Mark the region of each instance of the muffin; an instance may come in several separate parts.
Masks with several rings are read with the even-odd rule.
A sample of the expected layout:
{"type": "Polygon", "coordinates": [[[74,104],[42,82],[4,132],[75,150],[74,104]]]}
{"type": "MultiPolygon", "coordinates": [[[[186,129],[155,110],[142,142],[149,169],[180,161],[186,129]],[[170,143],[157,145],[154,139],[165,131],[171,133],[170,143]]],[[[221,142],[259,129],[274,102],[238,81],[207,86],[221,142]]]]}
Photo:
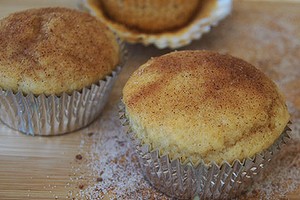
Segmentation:
{"type": "Polygon", "coordinates": [[[7,125],[24,133],[35,135],[55,135],[76,130],[87,125],[98,116],[106,100],[119,68],[121,49],[118,41],[114,34],[104,25],[96,19],[88,14],[65,8],[44,8],[40,9],[33,9],[14,13],[0,20],[0,86],[1,90],[0,97],[1,120],[7,125]]]}
{"type": "Polygon", "coordinates": [[[121,1],[107,0],[100,0],[104,13],[111,19],[119,23],[131,28],[145,32],[156,32],[156,33],[170,30],[182,27],[191,20],[194,16],[200,5],[201,0],[192,0],[188,1],[182,0],[153,0],[140,2],[135,0],[125,0],[121,1]]]}
{"type": "Polygon", "coordinates": [[[145,1],[129,0],[116,1],[108,0],[83,0],[83,7],[88,11],[97,17],[106,24],[124,40],[133,43],[142,43],[145,45],[153,44],[159,48],[164,48],[168,47],[173,48],[178,48],[189,44],[192,40],[200,38],[203,33],[208,32],[212,25],[216,25],[219,21],[229,14],[231,10],[231,0],[215,0],[211,1],[205,0],[193,0],[189,1],[177,0],[173,0],[169,1],[165,0],[149,0],[145,1]]]}
{"type": "Polygon", "coordinates": [[[179,51],[151,59],[132,74],[123,90],[123,101],[125,108],[125,123],[129,124],[132,138],[136,143],[142,167],[146,176],[154,186],[172,197],[183,198],[190,198],[198,195],[202,198],[218,198],[229,197],[239,192],[250,183],[278,150],[289,136],[286,133],[289,120],[289,114],[283,97],[274,83],[260,71],[250,64],[238,58],[209,51],[179,51]]]}

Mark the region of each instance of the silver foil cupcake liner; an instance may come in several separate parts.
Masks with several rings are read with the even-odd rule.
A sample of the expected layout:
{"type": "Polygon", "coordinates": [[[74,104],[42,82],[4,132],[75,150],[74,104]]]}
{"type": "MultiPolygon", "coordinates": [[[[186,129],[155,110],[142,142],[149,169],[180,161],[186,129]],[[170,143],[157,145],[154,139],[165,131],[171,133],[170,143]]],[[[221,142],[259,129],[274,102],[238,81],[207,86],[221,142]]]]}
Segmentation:
{"type": "Polygon", "coordinates": [[[124,62],[126,56],[125,45],[119,40],[120,49],[121,53],[120,58],[121,59],[120,63],[111,74],[107,76],[95,84],[93,84],[89,87],[84,88],[80,91],[75,91],[71,94],[63,93],[60,96],[54,95],[47,96],[43,94],[37,96],[31,93],[26,95],[21,92],[14,93],[13,91],[9,90],[0,89],[0,120],[9,127],[29,135],[51,136],[55,135],[59,135],[77,130],[86,126],[89,124],[99,116],[108,99],[111,90],[124,62]]]}
{"type": "Polygon", "coordinates": [[[207,164],[202,160],[196,166],[190,161],[183,163],[178,159],[170,160],[169,155],[160,155],[159,149],[155,149],[153,150],[149,144],[143,144],[143,142],[137,138],[135,134],[130,127],[130,124],[125,112],[125,106],[120,102],[120,120],[125,130],[130,137],[132,142],[136,147],[136,150],[141,168],[145,176],[152,186],[153,186],[170,197],[182,199],[188,199],[197,197],[201,199],[225,199],[232,198],[239,194],[252,184],[256,180],[259,178],[264,169],[282,147],[288,143],[291,139],[288,133],[291,129],[287,126],[278,139],[267,149],[257,154],[251,158],[244,159],[243,161],[235,160],[232,164],[225,162],[220,166],[215,163],[207,164]]]}
{"type": "Polygon", "coordinates": [[[189,24],[175,31],[171,32],[155,33],[148,33],[138,32],[127,27],[121,24],[117,23],[106,17],[105,13],[100,6],[99,1],[95,0],[81,0],[81,2],[79,5],[80,9],[84,10],[97,17],[104,23],[121,38],[130,43],[141,43],[146,46],[151,44],[155,45],[158,49],[162,49],[167,48],[176,49],[185,46],[189,44],[194,40],[200,39],[203,34],[209,32],[212,26],[215,26],[231,12],[232,8],[232,0],[215,0],[215,3],[211,0],[207,0],[207,2],[215,4],[213,8],[209,8],[210,12],[208,15],[204,16],[201,10],[196,15],[194,20],[189,24]]]}

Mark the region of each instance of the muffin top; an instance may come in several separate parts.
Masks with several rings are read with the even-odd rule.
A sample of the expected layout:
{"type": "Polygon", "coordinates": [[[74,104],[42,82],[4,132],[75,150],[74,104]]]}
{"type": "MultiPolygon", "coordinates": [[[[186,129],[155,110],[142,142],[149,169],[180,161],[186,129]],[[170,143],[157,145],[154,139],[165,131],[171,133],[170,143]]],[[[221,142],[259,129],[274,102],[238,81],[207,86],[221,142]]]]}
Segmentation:
{"type": "Polygon", "coordinates": [[[113,33],[104,25],[93,17],[88,14],[74,10],[63,8],[44,8],[40,9],[32,9],[12,14],[7,17],[0,20],[0,87],[7,90],[20,91],[24,93],[43,94],[49,95],[54,94],[58,95],[64,92],[71,93],[75,90],[79,90],[103,79],[106,75],[110,74],[119,62],[119,46],[113,33]]]}
{"type": "Polygon", "coordinates": [[[118,23],[123,24],[127,27],[143,32],[152,33],[162,32],[169,31],[173,29],[177,29],[187,24],[195,15],[199,9],[200,4],[201,0],[188,0],[190,1],[182,0],[145,0],[147,1],[131,0],[116,1],[114,0],[100,0],[100,4],[106,16],[118,23]]]}
{"type": "Polygon", "coordinates": [[[160,149],[160,154],[169,154],[171,159],[179,158],[183,162],[189,158],[195,165],[201,158],[207,163],[215,162],[220,165],[224,160],[230,163],[237,159],[241,160],[255,155],[270,146],[280,136],[289,120],[289,115],[284,99],[273,82],[260,71],[250,64],[238,58],[209,51],[177,51],[150,60],[133,73],[123,89],[123,100],[132,129],[143,142],[151,145],[153,149],[160,149]]]}

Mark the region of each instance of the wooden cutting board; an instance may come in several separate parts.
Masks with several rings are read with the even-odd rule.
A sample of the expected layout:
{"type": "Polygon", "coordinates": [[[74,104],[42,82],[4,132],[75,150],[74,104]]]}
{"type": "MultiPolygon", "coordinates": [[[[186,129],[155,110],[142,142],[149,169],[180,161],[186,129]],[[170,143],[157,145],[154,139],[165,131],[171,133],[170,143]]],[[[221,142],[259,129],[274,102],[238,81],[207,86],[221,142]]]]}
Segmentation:
{"type": "MultiPolygon", "coordinates": [[[[117,182],[124,180],[120,177],[120,172],[114,172],[113,179],[101,180],[109,176],[105,174],[111,165],[130,166],[130,162],[137,162],[133,159],[126,159],[132,154],[127,152],[120,157],[109,150],[102,141],[108,141],[132,151],[126,140],[113,142],[120,138],[118,131],[119,127],[116,106],[121,94],[122,87],[132,72],[140,65],[151,57],[156,56],[170,52],[170,50],[158,50],[152,46],[146,47],[139,45],[128,45],[129,58],[113,90],[108,104],[100,117],[90,126],[77,132],[55,137],[35,137],[27,136],[12,130],[0,123],[0,199],[87,199],[96,198],[98,192],[98,199],[107,199],[115,197],[120,186],[117,182]],[[109,155],[117,157],[104,164],[104,172],[99,172],[97,168],[102,167],[99,163],[102,158],[109,160],[109,155]]],[[[209,49],[229,53],[235,56],[242,58],[258,67],[277,83],[287,97],[294,122],[295,135],[299,140],[300,102],[300,34],[300,3],[284,1],[273,2],[235,1],[233,13],[210,32],[201,39],[182,49],[209,49]]],[[[77,7],[77,1],[43,0],[0,0],[0,17],[19,10],[36,7],[54,6],[77,7]]],[[[138,197],[146,199],[168,199],[145,183],[141,183],[142,187],[135,191],[130,187],[130,193],[126,193],[127,190],[122,190],[123,196],[119,199],[134,199],[138,197]]],[[[271,198],[276,199],[281,198],[300,199],[300,187],[285,195],[275,194],[264,196],[263,183],[249,195],[244,194],[240,197],[244,199],[271,198]]],[[[300,169],[300,161],[299,152],[300,141],[295,141],[292,150],[288,150],[280,158],[297,164],[288,167],[295,167],[297,173],[300,169]]],[[[286,184],[292,184],[293,178],[281,183],[276,187],[280,191],[284,191],[286,184]]],[[[134,185],[140,185],[135,182],[143,179],[134,179],[130,183],[134,185]]],[[[130,180],[130,172],[127,179],[130,180]]],[[[117,170],[128,170],[122,168],[117,170]]],[[[138,165],[135,170],[139,170],[138,165]]],[[[134,173],[135,169],[130,169],[134,173]]]]}

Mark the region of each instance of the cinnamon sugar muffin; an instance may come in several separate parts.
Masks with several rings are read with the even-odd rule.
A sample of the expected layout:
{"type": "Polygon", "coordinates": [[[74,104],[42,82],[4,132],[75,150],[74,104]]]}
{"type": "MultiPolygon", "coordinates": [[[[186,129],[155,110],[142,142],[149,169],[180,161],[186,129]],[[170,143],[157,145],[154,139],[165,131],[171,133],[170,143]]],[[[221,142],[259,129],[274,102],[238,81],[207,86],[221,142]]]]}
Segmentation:
{"type": "Polygon", "coordinates": [[[117,1],[113,0],[99,0],[102,6],[106,15],[116,22],[124,24],[129,27],[134,28],[141,31],[148,32],[159,32],[166,31],[182,27],[191,20],[194,16],[200,5],[201,0],[192,0],[188,1],[182,0],[150,0],[146,1],[128,0],[117,1]]]}
{"type": "Polygon", "coordinates": [[[145,45],[153,44],[159,48],[178,48],[186,45],[195,39],[199,39],[201,35],[209,31],[211,26],[215,25],[229,14],[231,10],[232,0],[192,0],[188,1],[180,0],[145,0],[141,1],[133,0],[122,0],[118,1],[108,0],[82,0],[82,7],[89,12],[94,15],[100,20],[109,26],[113,31],[117,33],[119,37],[130,43],[141,43],[145,45]]]}
{"type": "Polygon", "coordinates": [[[201,158],[207,163],[214,162],[221,164],[224,160],[231,162],[235,159],[243,160],[245,158],[250,157],[268,147],[279,137],[289,120],[289,115],[284,99],[277,89],[276,85],[261,72],[251,65],[239,59],[229,56],[207,51],[183,51],[172,53],[152,59],[142,66],[130,77],[123,90],[123,99],[132,127],[145,142],[152,144],[153,148],[159,148],[162,154],[169,153],[172,158],[179,157],[184,160],[189,158],[195,163],[201,158]]]}
{"type": "Polygon", "coordinates": [[[80,90],[85,87],[87,87],[103,78],[115,69],[119,61],[119,56],[120,50],[116,39],[112,32],[104,25],[91,16],[77,11],[64,8],[45,8],[28,10],[12,14],[0,21],[0,87],[4,89],[11,89],[14,91],[22,91],[23,93],[44,94],[48,95],[55,94],[60,94],[63,92],[71,93],[75,90],[80,90]]]}
{"type": "Polygon", "coordinates": [[[123,100],[127,119],[132,131],[133,139],[139,141],[138,145],[142,146],[139,151],[145,174],[153,185],[170,195],[181,198],[190,196],[183,195],[199,195],[206,198],[216,195],[214,192],[221,179],[224,191],[234,188],[233,184],[240,184],[247,173],[250,178],[258,173],[260,168],[270,161],[268,156],[274,154],[273,149],[279,150],[278,142],[283,142],[282,138],[285,133],[287,124],[289,120],[289,114],[283,97],[276,86],[266,75],[250,64],[240,59],[210,51],[177,51],[150,60],[133,73],[123,89],[123,100]],[[187,194],[177,187],[181,179],[188,182],[186,188],[194,188],[187,194]],[[183,171],[190,167],[189,175],[177,175],[172,179],[176,171],[180,174],[181,165],[183,171]],[[205,180],[217,178],[218,180],[213,181],[213,185],[205,186],[205,180]],[[211,188],[210,193],[204,193],[202,186],[211,188]],[[204,177],[201,187],[191,183],[200,181],[204,177]],[[240,182],[233,182],[230,188],[227,184],[231,183],[227,177],[240,182]],[[160,166],[161,172],[156,170],[155,166],[160,166]],[[176,194],[176,190],[182,191],[184,194],[176,194]],[[187,180],[184,176],[191,176],[191,180],[187,180]],[[170,182],[170,186],[165,186],[164,182],[170,182]],[[241,175],[243,168],[245,175],[241,175]],[[223,177],[225,170],[227,175],[223,177]],[[241,180],[236,179],[238,176],[241,180]],[[261,153],[265,151],[269,153],[261,153]]]}
{"type": "Polygon", "coordinates": [[[119,68],[121,50],[116,37],[106,26],[88,14],[65,8],[43,8],[41,9],[32,9],[14,13],[0,20],[0,86],[1,92],[0,98],[1,120],[9,126],[13,128],[29,134],[40,135],[56,135],[75,130],[85,126],[98,116],[106,100],[119,68]]]}

